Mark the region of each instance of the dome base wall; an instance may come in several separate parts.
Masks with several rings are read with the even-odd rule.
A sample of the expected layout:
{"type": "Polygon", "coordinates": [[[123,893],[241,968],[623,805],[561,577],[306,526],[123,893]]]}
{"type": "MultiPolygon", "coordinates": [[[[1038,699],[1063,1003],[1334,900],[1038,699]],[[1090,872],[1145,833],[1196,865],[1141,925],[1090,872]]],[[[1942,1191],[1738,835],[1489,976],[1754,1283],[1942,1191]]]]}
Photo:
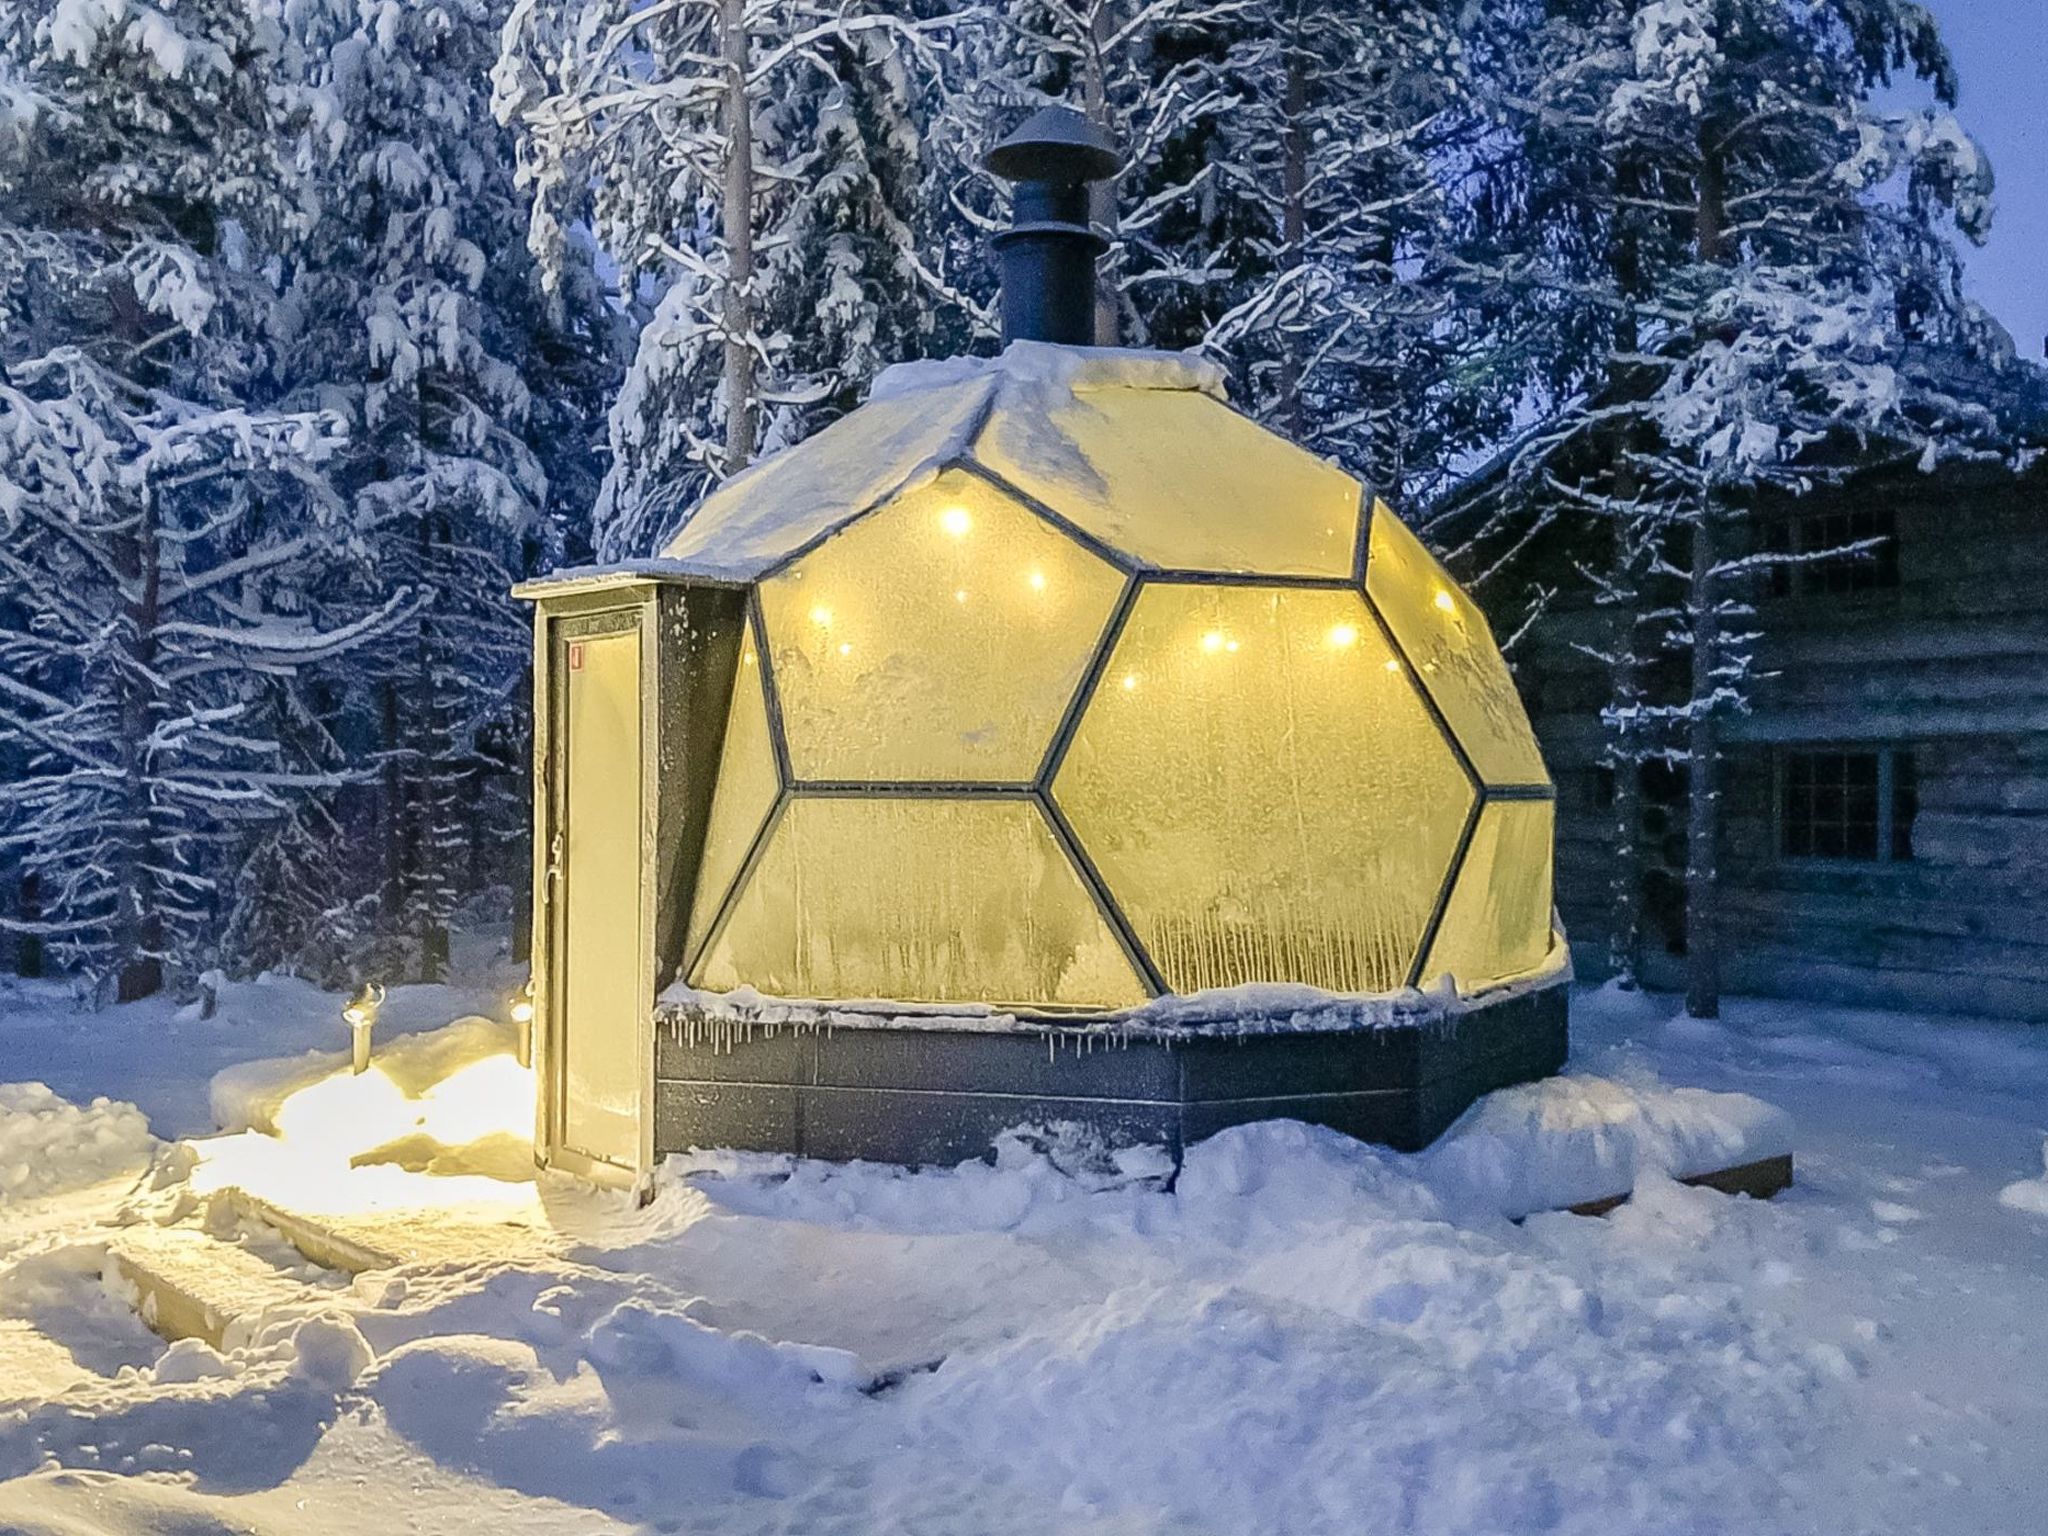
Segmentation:
{"type": "Polygon", "coordinates": [[[1265,1119],[1294,1118],[1407,1152],[1427,1146],[1477,1098],[1495,1089],[1548,1076],[1562,1066],[1568,1049],[1568,976],[1544,986],[1511,989],[1461,1008],[1418,1014],[1403,1022],[1314,1029],[1137,1029],[1115,1021],[974,1020],[923,1013],[861,1016],[791,1007],[771,1018],[734,1016],[693,997],[663,1002],[657,1010],[654,1138],[656,1155],[708,1147],[916,1165],[948,1165],[988,1155],[1001,1133],[1018,1125],[1070,1125],[1106,1148],[1158,1145],[1178,1163],[1184,1147],[1229,1126],[1265,1119]]]}

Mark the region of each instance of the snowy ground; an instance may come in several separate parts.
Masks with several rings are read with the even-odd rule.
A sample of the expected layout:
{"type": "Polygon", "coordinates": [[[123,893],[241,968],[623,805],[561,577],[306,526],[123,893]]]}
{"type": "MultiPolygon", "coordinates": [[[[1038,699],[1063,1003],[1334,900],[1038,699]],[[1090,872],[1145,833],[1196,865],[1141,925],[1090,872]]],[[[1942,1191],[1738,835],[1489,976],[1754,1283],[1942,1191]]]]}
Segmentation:
{"type": "Polygon", "coordinates": [[[1142,1160],[1072,1176],[1020,1141],[995,1165],[913,1174],[711,1154],[670,1161],[651,1206],[524,1174],[505,1030],[485,1022],[395,1039],[496,1005],[505,977],[476,964],[477,986],[395,992],[372,1079],[331,1079],[338,1055],[215,1072],[243,1061],[342,1046],[335,1000],[290,981],[231,988],[216,1020],[176,1019],[164,1004],[74,1015],[52,990],[0,990],[0,1075],[53,1088],[0,1088],[0,1532],[612,1532],[1027,1533],[1478,1532],[2040,1532],[2048,1445],[2048,1033],[1741,1002],[1720,1027],[1672,1021],[1666,1003],[1586,992],[1574,1015],[1578,1084],[1481,1109],[1459,1154],[1401,1158],[1289,1123],[1232,1131],[1194,1149],[1172,1194],[1142,1160]],[[1674,1087],[1750,1093],[1791,1113],[1801,1183],[1768,1205],[1681,1187],[1645,1169],[1636,1200],[1610,1218],[1501,1218],[1539,1186],[1567,1187],[1621,1147],[1683,1156],[1688,1138],[1764,1147],[1783,1123],[1747,1101],[1672,1094],[1674,1087]],[[102,1273],[109,1248],[138,1233],[168,1233],[250,1271],[260,1301],[220,1342],[163,1345],[102,1273]],[[352,1278],[311,1264],[216,1192],[231,1183],[310,1209],[410,1257],[352,1278]],[[1575,1124],[1578,1138],[1525,1134],[1543,1121],[1575,1124]]]}

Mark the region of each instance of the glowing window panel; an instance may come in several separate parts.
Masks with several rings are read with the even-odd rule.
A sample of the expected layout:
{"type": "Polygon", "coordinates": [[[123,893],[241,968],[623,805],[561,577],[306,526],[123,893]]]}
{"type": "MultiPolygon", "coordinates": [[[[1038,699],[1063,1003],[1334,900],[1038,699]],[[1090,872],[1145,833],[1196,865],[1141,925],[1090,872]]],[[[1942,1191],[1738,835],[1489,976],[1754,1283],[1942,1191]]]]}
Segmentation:
{"type": "Polygon", "coordinates": [[[744,983],[774,995],[798,998],[885,998],[910,1002],[984,1002],[1018,1006],[1117,1008],[1143,1001],[1143,985],[1036,804],[1023,798],[796,797],[786,808],[731,914],[692,978],[696,986],[725,991],[744,983]]]}
{"type": "Polygon", "coordinates": [[[804,781],[1022,782],[1033,777],[1123,588],[1123,576],[1043,519],[973,475],[950,471],[841,532],[760,587],[792,769],[804,781]]]}
{"type": "Polygon", "coordinates": [[[1547,800],[1493,801],[1484,807],[1425,967],[1424,984],[1448,973],[1464,991],[1533,971],[1548,958],[1552,939],[1553,803],[1547,800]]]}
{"type": "Polygon", "coordinates": [[[1106,388],[1080,391],[1046,417],[1033,405],[999,406],[975,446],[981,462],[1111,547],[1163,569],[1344,577],[1352,573],[1360,513],[1360,488],[1350,477],[1197,391],[1106,388]]]}
{"type": "Polygon", "coordinates": [[[715,793],[689,922],[686,954],[696,952],[780,791],[779,776],[773,749],[759,659],[750,629],[743,643],[721,752],[715,793]]]}
{"type": "Polygon", "coordinates": [[[1538,785],[1550,782],[1525,710],[1484,616],[1408,528],[1381,503],[1373,508],[1366,584],[1368,592],[1485,782],[1496,785],[1538,785]]]}
{"type": "Polygon", "coordinates": [[[1346,993],[1392,991],[1404,985],[1456,851],[1474,797],[1470,781],[1408,678],[1355,590],[1151,584],[1143,586],[1105,673],[1123,685],[1096,689],[1054,783],[1055,797],[1172,991],[1270,981],[1300,982],[1346,993]]]}

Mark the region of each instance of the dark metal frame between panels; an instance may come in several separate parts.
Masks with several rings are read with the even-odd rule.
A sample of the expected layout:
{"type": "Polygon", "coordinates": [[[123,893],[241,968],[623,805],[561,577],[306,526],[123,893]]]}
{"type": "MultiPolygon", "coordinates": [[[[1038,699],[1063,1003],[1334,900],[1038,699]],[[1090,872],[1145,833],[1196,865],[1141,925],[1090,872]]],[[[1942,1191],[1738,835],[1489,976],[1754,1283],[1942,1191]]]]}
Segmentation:
{"type": "Polygon", "coordinates": [[[755,648],[780,789],[698,945],[685,959],[684,974],[691,974],[722,935],[792,800],[799,798],[945,799],[1032,800],[1140,979],[1157,996],[1171,990],[1054,794],[1054,784],[1145,586],[1154,584],[1355,591],[1458,766],[1472,796],[1455,849],[1408,968],[1406,985],[1419,985],[1485,809],[1493,801],[1553,800],[1552,784],[1488,786],[1365,584],[1377,493],[1361,484],[1353,569],[1348,576],[1238,573],[1161,569],[1119,551],[977,461],[972,455],[995,405],[992,390],[965,435],[966,448],[921,464],[875,501],[779,558],[749,585],[747,617],[755,648]],[[761,597],[760,584],[785,571],[836,535],[893,503],[919,475],[965,472],[1010,499],[1126,577],[1031,781],[882,780],[802,780],[794,771],[761,597]]]}

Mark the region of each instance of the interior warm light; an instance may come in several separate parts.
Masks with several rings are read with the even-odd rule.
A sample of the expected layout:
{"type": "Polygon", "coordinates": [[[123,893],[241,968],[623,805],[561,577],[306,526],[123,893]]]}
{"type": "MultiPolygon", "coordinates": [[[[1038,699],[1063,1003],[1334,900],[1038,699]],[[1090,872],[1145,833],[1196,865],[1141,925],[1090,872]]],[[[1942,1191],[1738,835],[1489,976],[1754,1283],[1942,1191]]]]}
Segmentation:
{"type": "Polygon", "coordinates": [[[1033,570],[1028,577],[1029,584],[1033,590],[1043,592],[1047,586],[1047,580],[1043,572],[1038,570],[1033,570]]]}
{"type": "Polygon", "coordinates": [[[1122,680],[1122,688],[1127,691],[1136,690],[1138,680],[1136,675],[1127,673],[1122,680]]]}
{"type": "Polygon", "coordinates": [[[1337,624],[1329,630],[1327,640],[1331,647],[1341,649],[1355,645],[1358,639],[1358,629],[1350,624],[1337,624]]]}
{"type": "Polygon", "coordinates": [[[1436,593],[1433,600],[1436,607],[1443,612],[1450,613],[1455,611],[1455,603],[1449,591],[1444,589],[1439,589],[1436,593]]]}
{"type": "Polygon", "coordinates": [[[956,589],[953,595],[955,602],[961,604],[965,604],[968,596],[966,589],[956,589]]]}
{"type": "Polygon", "coordinates": [[[1397,659],[1390,658],[1383,663],[1384,670],[1390,673],[1398,673],[1400,669],[1400,665],[1397,659]]]}
{"type": "Polygon", "coordinates": [[[964,537],[973,525],[970,514],[962,507],[955,506],[945,509],[940,516],[940,525],[944,532],[955,538],[964,537]]]}
{"type": "Polygon", "coordinates": [[[1222,632],[1213,630],[1202,635],[1201,646],[1205,652],[1213,654],[1223,650],[1226,642],[1222,632]]]}
{"type": "Polygon", "coordinates": [[[832,611],[827,607],[821,605],[812,607],[809,616],[813,623],[821,627],[829,628],[833,621],[832,611]]]}
{"type": "Polygon", "coordinates": [[[847,642],[842,642],[838,647],[838,652],[842,657],[850,655],[852,648],[851,644],[847,642]]]}

